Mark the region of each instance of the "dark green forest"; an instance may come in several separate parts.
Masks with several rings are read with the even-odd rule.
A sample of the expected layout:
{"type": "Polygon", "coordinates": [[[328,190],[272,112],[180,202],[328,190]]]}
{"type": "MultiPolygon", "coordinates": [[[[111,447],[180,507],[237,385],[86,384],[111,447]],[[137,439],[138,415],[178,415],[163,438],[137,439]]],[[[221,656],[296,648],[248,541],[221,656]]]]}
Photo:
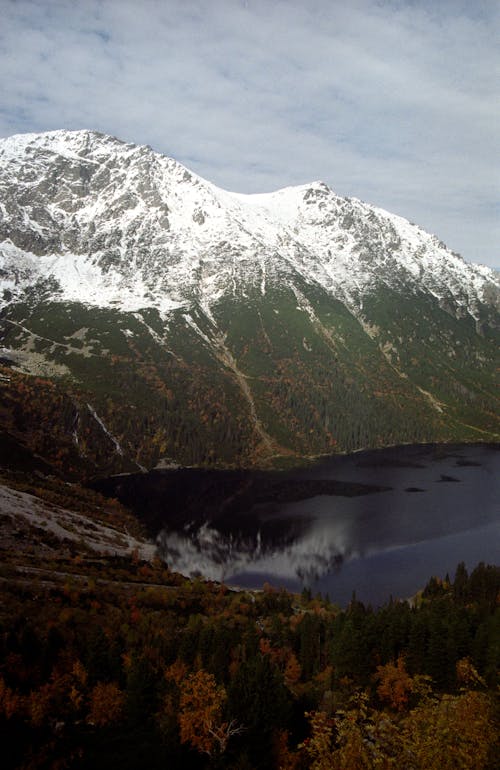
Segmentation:
{"type": "Polygon", "coordinates": [[[499,433],[498,410],[498,334],[490,324],[479,335],[471,318],[455,318],[424,295],[402,294],[382,288],[365,298],[362,316],[355,317],[341,302],[297,277],[296,292],[276,285],[263,296],[257,291],[221,298],[209,319],[196,301],[188,314],[179,310],[164,319],[154,308],[132,313],[53,301],[41,303],[39,297],[9,306],[0,317],[0,341],[10,357],[1,360],[0,427],[11,432],[34,451],[50,457],[50,446],[56,446],[62,456],[55,458],[58,470],[86,477],[155,466],[164,457],[179,464],[212,467],[267,467],[308,457],[404,443],[497,440],[499,433]],[[110,435],[120,444],[118,453],[110,435]]]}

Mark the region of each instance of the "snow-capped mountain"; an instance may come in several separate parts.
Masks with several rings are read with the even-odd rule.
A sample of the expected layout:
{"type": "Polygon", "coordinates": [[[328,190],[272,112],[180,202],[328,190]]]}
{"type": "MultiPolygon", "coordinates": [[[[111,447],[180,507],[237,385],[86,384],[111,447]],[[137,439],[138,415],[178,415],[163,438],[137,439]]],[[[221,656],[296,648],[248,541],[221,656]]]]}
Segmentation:
{"type": "MultiPolygon", "coordinates": [[[[164,455],[183,462],[246,462],[274,454],[319,452],[395,441],[495,435],[492,373],[500,294],[498,276],[486,267],[468,264],[432,236],[402,218],[355,199],[339,197],[322,182],[255,195],[231,194],[204,180],[174,160],[144,148],[90,131],[16,135],[0,142],[0,286],[4,307],[4,359],[14,361],[18,369],[66,382],[78,415],[82,390],[89,396],[88,415],[106,431],[124,455],[151,463],[164,455]],[[135,424],[130,437],[97,383],[111,363],[137,381],[126,389],[134,422],[153,392],[156,413],[144,434],[158,442],[153,452],[140,445],[135,424]],[[179,413],[175,429],[171,413],[173,403],[179,413]],[[184,441],[197,446],[186,453],[184,441]]],[[[110,383],[107,399],[116,405],[110,383]]]]}
{"type": "Polygon", "coordinates": [[[431,236],[406,220],[358,200],[339,197],[322,182],[279,190],[275,193],[247,195],[229,193],[196,176],[174,160],[153,152],[150,148],[126,144],[108,136],[86,131],[59,131],[42,134],[17,135],[0,142],[1,254],[9,288],[17,293],[38,278],[55,277],[61,299],[129,310],[155,306],[163,313],[177,307],[188,307],[194,295],[207,308],[230,288],[252,280],[265,294],[267,278],[293,272],[318,284],[357,311],[362,307],[362,295],[382,281],[396,287],[410,284],[430,292],[443,302],[453,296],[461,309],[475,316],[475,307],[490,291],[495,275],[487,268],[470,265],[431,236]]]}

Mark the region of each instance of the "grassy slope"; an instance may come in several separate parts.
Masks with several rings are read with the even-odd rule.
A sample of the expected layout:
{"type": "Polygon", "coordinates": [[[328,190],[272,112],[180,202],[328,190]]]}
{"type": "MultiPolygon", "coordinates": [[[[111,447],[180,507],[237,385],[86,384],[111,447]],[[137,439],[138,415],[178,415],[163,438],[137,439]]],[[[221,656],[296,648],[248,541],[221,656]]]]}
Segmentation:
{"type": "Polygon", "coordinates": [[[135,314],[53,302],[12,306],[3,325],[3,347],[25,351],[21,366],[40,373],[38,380],[5,370],[0,399],[3,426],[43,456],[51,455],[51,444],[67,448],[67,465],[79,465],[84,475],[130,469],[136,463],[151,467],[163,456],[185,465],[247,465],[266,462],[266,455],[300,456],[406,442],[496,439],[500,431],[494,377],[496,348],[494,336],[477,335],[471,318],[457,319],[424,296],[397,296],[386,288],[365,299],[361,323],[340,303],[320,289],[296,281],[296,292],[274,286],[266,294],[226,297],[213,310],[216,324],[195,307],[190,315],[208,342],[190,325],[181,311],[164,321],[154,309],[135,314]],[[111,438],[91,414],[88,403],[103,422],[111,438]]]}

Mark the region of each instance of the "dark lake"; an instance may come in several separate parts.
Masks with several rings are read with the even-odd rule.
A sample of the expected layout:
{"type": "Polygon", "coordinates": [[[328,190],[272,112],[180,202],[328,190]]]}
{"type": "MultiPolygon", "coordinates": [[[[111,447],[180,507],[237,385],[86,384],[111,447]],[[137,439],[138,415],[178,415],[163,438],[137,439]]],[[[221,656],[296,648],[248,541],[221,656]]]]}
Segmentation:
{"type": "Polygon", "coordinates": [[[332,457],[309,467],[286,472],[206,471],[194,469],[167,470],[107,479],[96,486],[131,506],[157,539],[161,554],[172,569],[188,575],[196,574],[232,585],[259,588],[266,582],[297,591],[308,585],[313,592],[328,593],[332,601],[345,606],[354,591],[360,600],[378,605],[391,598],[410,598],[433,575],[452,575],[461,560],[471,569],[479,562],[500,563],[500,445],[434,446],[407,446],[332,457]]]}

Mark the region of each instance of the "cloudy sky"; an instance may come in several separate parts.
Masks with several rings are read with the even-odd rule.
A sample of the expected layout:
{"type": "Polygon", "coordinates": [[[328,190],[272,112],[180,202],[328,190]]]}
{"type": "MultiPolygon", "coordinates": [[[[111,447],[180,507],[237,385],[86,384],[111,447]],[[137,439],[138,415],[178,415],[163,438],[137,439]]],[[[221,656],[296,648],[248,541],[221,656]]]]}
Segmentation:
{"type": "Polygon", "coordinates": [[[340,195],[352,195],[402,215],[434,233],[468,259],[500,267],[497,157],[500,120],[498,93],[499,59],[496,47],[500,24],[500,2],[487,0],[131,0],[0,0],[0,135],[63,128],[92,128],[151,147],[180,161],[202,176],[225,188],[242,192],[266,191],[322,178],[340,195]]]}

